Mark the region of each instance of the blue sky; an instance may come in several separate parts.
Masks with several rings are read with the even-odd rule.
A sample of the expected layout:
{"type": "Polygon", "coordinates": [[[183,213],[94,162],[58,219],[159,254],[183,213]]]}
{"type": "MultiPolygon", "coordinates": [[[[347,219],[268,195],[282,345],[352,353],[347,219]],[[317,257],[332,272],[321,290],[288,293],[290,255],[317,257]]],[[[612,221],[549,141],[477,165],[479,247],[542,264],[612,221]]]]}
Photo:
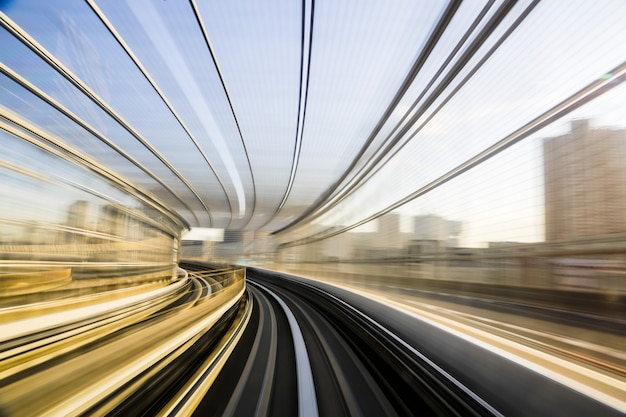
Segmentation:
{"type": "MultiPolygon", "coordinates": [[[[171,185],[197,214],[203,212],[202,203],[209,207],[215,223],[234,227],[259,227],[274,213],[288,183],[295,141],[299,95],[301,16],[300,2],[272,1],[262,3],[242,1],[198,2],[198,10],[212,44],[238,120],[234,119],[217,71],[188,2],[119,3],[94,1],[179,115],[187,133],[87,3],[65,0],[52,3],[29,0],[2,3],[2,11],[48,50],[109,105],[193,184],[197,195],[157,160],[156,156],[3,30],[0,61],[76,114],[171,185]],[[211,160],[214,175],[198,148],[211,160]]],[[[626,54],[626,3],[617,0],[587,1],[541,1],[480,69],[434,114],[435,110],[493,44],[531,2],[521,0],[476,55],[400,140],[405,145],[365,186],[315,223],[347,226],[389,206],[492,145],[624,61],[626,54]]],[[[288,223],[338,178],[366,140],[401,83],[447,3],[440,1],[355,1],[316,1],[307,109],[299,164],[292,191],[282,212],[269,226],[276,228],[288,223]]],[[[618,87],[503,153],[488,169],[480,168],[433,194],[398,209],[407,216],[432,213],[467,222],[467,244],[494,240],[542,240],[542,215],[541,138],[565,132],[571,119],[591,117],[598,126],[624,126],[624,90],[618,87]],[[469,190],[483,191],[482,182],[491,186],[479,201],[472,201],[469,190]],[[465,195],[461,202],[444,196],[465,195]]],[[[159,186],[102,143],[51,113],[42,111],[31,95],[3,76],[0,83],[0,106],[21,111],[22,116],[50,130],[143,187],[155,190],[159,186]]],[[[373,143],[380,144],[417,98],[486,2],[466,1],[461,7],[419,74],[373,143]]],[[[284,239],[308,235],[317,225],[298,228],[284,239]]],[[[184,211],[177,200],[170,196],[166,199],[184,211]]]]}

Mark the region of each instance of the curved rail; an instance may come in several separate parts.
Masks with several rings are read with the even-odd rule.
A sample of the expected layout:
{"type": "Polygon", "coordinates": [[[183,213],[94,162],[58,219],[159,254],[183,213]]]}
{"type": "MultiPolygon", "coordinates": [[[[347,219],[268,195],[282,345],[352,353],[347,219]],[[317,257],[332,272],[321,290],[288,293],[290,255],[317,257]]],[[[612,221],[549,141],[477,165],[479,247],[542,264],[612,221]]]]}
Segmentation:
{"type": "MultiPolygon", "coordinates": [[[[369,415],[473,415],[477,416],[566,414],[571,415],[620,415],[619,403],[599,401],[587,391],[574,389],[562,380],[537,372],[537,368],[495,348],[450,328],[451,319],[434,320],[432,311],[428,318],[401,310],[391,301],[380,301],[335,286],[270,271],[251,269],[248,273],[248,290],[255,302],[250,323],[223,369],[194,412],[198,416],[273,415],[369,415]],[[302,371],[311,372],[312,385],[297,383],[302,371]],[[307,364],[297,364],[298,350],[305,351],[308,358],[307,364]],[[302,334],[303,346],[295,349],[294,336],[297,332],[302,334]],[[313,408],[305,405],[309,398],[315,401],[313,408]]],[[[494,335],[489,343],[506,343],[494,335]]],[[[469,332],[477,335],[480,331],[467,327],[469,332]]],[[[506,331],[510,333],[513,327],[507,325],[506,331]]]]}
{"type": "Polygon", "coordinates": [[[164,283],[143,287],[143,292],[130,288],[126,294],[115,293],[84,296],[80,304],[77,299],[68,309],[67,301],[55,300],[37,305],[10,308],[0,312],[8,321],[2,325],[4,342],[0,342],[0,414],[16,416],[27,415],[53,415],[104,414],[126,410],[133,414],[157,405],[159,410],[167,410],[168,403],[189,407],[189,401],[202,396],[232,349],[248,320],[250,307],[245,296],[245,271],[238,269],[214,272],[211,279],[192,272],[168,285],[164,283]],[[147,391],[157,393],[159,399],[146,404],[147,391]],[[156,390],[153,384],[164,379],[170,381],[156,390]],[[34,316],[38,306],[45,308],[46,314],[34,316]],[[31,317],[18,320],[20,314],[31,317]],[[205,364],[198,368],[200,357],[205,364]]]}

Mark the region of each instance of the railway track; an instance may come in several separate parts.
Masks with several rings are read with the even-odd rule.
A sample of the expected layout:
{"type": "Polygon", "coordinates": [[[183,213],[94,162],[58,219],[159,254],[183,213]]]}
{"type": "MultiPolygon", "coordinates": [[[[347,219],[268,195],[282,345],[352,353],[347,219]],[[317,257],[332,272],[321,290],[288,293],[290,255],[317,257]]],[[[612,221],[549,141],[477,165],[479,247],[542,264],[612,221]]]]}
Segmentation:
{"type": "Polygon", "coordinates": [[[0,344],[0,416],[54,415],[255,416],[382,416],[443,415],[448,416],[623,415],[619,404],[603,402],[476,343],[388,304],[332,285],[258,269],[249,269],[245,283],[241,271],[200,263],[180,264],[187,271],[172,285],[138,299],[85,316],[42,326],[5,338],[0,344]]]}
{"type": "Polygon", "coordinates": [[[549,415],[622,415],[620,411],[522,365],[389,306],[330,285],[267,271],[248,269],[248,289],[253,306],[250,322],[237,347],[194,414],[198,416],[297,415],[315,416],[446,415],[501,415],[514,416],[549,415]]]}

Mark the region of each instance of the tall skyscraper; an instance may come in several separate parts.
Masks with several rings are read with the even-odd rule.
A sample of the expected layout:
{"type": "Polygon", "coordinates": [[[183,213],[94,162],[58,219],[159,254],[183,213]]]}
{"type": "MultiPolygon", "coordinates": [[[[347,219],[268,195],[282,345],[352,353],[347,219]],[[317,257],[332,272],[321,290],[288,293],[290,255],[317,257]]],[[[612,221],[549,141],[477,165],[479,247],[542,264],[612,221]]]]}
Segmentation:
{"type": "Polygon", "coordinates": [[[576,120],[571,123],[571,131],[561,136],[544,139],[545,218],[546,241],[565,241],[597,237],[618,233],[626,233],[626,129],[591,128],[588,120],[576,120]]]}

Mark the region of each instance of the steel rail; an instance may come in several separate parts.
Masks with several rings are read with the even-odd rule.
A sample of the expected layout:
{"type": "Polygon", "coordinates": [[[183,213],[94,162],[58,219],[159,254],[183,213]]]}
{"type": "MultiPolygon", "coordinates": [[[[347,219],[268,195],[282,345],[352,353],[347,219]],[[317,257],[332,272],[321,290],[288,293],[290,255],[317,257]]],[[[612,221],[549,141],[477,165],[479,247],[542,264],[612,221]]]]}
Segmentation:
{"type": "Polygon", "coordinates": [[[205,394],[210,388],[227,361],[235,347],[241,338],[251,318],[253,306],[252,298],[247,304],[243,317],[241,319],[231,331],[227,339],[222,340],[191,378],[168,404],[158,414],[159,417],[175,417],[189,416],[195,410],[205,394]]]}
{"type": "MultiPolygon", "coordinates": [[[[368,168],[362,167],[352,180],[352,186],[346,184],[342,190],[344,195],[335,196],[335,201],[329,202],[329,205],[314,215],[318,217],[336,206],[364,185],[367,181],[384,167],[386,163],[398,153],[422,130],[445,106],[451,100],[482,66],[496,51],[500,46],[526,18],[539,2],[539,0],[535,0],[521,13],[516,20],[471,70],[454,88],[447,96],[410,135],[405,136],[436,100],[442,95],[446,88],[452,84],[453,79],[461,70],[464,65],[471,59],[473,55],[462,57],[430,96],[426,100],[397,135],[387,144],[386,148],[368,162],[368,168]]],[[[479,42],[470,46],[470,50],[476,51],[506,15],[510,9],[503,6],[513,6],[509,2],[502,5],[497,15],[493,17],[486,28],[488,33],[479,35],[479,42]]],[[[421,97],[408,110],[407,115],[414,109],[421,97]]]]}
{"type": "Polygon", "coordinates": [[[351,171],[355,168],[359,161],[373,142],[376,136],[390,117],[413,82],[419,73],[450,23],[461,3],[461,0],[450,0],[446,8],[422,49],[416,58],[403,82],[384,112],[383,115],[369,136],[367,140],[348,167],[337,181],[321,194],[319,198],[297,218],[288,224],[271,233],[278,234],[291,228],[306,218],[321,206],[333,193],[348,176],[351,171]]]}
{"type": "MultiPolygon", "coordinates": [[[[511,10],[516,1],[508,1],[503,3],[465,50],[439,83],[435,86],[435,81],[439,78],[471,33],[486,14],[492,3],[487,3],[467,31],[429,82],[407,110],[403,116],[367,160],[361,166],[352,177],[335,190],[334,195],[318,207],[310,219],[317,218],[335,207],[362,186],[376,173],[384,166],[383,159],[390,160],[416,133],[405,139],[405,136],[419,119],[442,94],[460,72],[475,55],[479,49],[511,10]],[[432,87],[433,91],[426,97],[426,94],[432,87]],[[420,102],[421,103],[417,111],[413,112],[420,102]],[[406,121],[411,113],[414,114],[406,121]],[[401,140],[401,145],[396,147],[401,140]]],[[[498,45],[513,31],[509,28],[507,35],[499,40],[498,45]]],[[[431,114],[430,119],[440,110],[442,105],[431,114]]],[[[526,16],[536,2],[524,12],[526,16]]],[[[492,48],[488,55],[492,54],[496,48],[492,48]]],[[[514,26],[516,27],[522,20],[518,20],[514,26]]],[[[479,67],[485,61],[481,61],[479,67]]],[[[451,94],[448,99],[455,95],[451,94]]]]}
{"type": "Polygon", "coordinates": [[[491,415],[498,417],[503,417],[503,415],[484,399],[479,396],[457,379],[426,356],[386,327],[365,313],[333,294],[323,289],[302,281],[298,281],[293,283],[312,292],[319,294],[327,300],[336,305],[341,306],[341,308],[360,320],[400,347],[408,352],[429,368],[438,375],[481,407],[491,415]]]}
{"type": "MultiPolygon", "coordinates": [[[[169,186],[154,173],[121,148],[111,141],[101,133],[50,96],[8,67],[0,62],[0,73],[5,75],[49,105],[63,115],[112,149],[157,182],[169,192],[191,212],[193,211],[176,191],[169,186]]],[[[0,116],[23,128],[28,130],[34,133],[31,128],[28,128],[27,123],[13,114],[6,114],[0,109],[0,116]]],[[[58,139],[52,140],[50,135],[46,140],[51,143],[60,148],[67,149],[69,153],[78,153],[58,139]]],[[[165,207],[164,203],[159,204],[165,207]]],[[[38,134],[37,136],[43,137],[38,134]]]]}
{"type": "Polygon", "coordinates": [[[293,313],[283,300],[273,291],[258,282],[254,284],[273,297],[281,307],[287,317],[293,340],[296,362],[296,369],[298,392],[298,413],[299,417],[314,417],[318,415],[318,408],[311,366],[306,346],[302,332],[293,313]]]}
{"type": "MultiPolygon", "coordinates": [[[[27,47],[41,58],[64,78],[69,82],[101,109],[141,144],[179,179],[194,195],[208,214],[210,222],[212,223],[210,210],[195,188],[184,175],[180,172],[138,132],[109,105],[72,72],[55,57],[3,12],[0,11],[0,25],[27,47]]],[[[193,210],[192,214],[198,224],[198,218],[193,210]]]]}
{"type": "Polygon", "coordinates": [[[226,190],[222,180],[206,154],[194,136],[174,108],[158,85],[121,35],[113,26],[104,13],[97,5],[94,0],[85,0],[108,30],[149,83],[190,139],[204,159],[207,164],[216,177],[217,180],[227,199],[232,219],[232,203],[229,195],[226,190]]]}
{"type": "Polygon", "coordinates": [[[310,0],[311,2],[308,30],[308,41],[307,43],[306,6],[306,0],[302,0],[302,18],[300,70],[300,88],[297,115],[296,130],[292,163],[289,180],[284,194],[281,201],[274,212],[265,223],[257,228],[260,229],[267,225],[277,216],[284,206],[290,194],[295,178],[299,163],[301,147],[307,107],[310,76],[311,59],[313,43],[313,38],[315,7],[315,0],[310,0]],[[307,63],[305,67],[305,55],[307,63]]]}
{"type": "MultiPolygon", "coordinates": [[[[189,0],[191,6],[199,26],[200,26],[205,42],[209,51],[219,77],[223,90],[225,94],[238,132],[248,164],[252,181],[253,193],[253,205],[250,217],[244,227],[245,228],[252,219],[256,210],[257,198],[256,183],[251,162],[244,138],[238,118],[236,113],[234,107],[230,93],[227,87],[226,81],[218,61],[206,27],[202,19],[195,0],[189,0]]],[[[231,224],[232,222],[232,214],[231,216],[231,224]]],[[[232,206],[231,208],[231,215],[232,213],[232,206]]]]}
{"type": "Polygon", "coordinates": [[[64,143],[25,121],[21,121],[14,115],[7,115],[3,109],[0,109],[0,118],[12,123],[10,124],[0,121],[0,128],[8,133],[26,141],[49,153],[64,159],[69,160],[85,168],[97,173],[118,186],[127,191],[132,195],[155,208],[182,228],[189,228],[189,223],[167,205],[145,191],[140,190],[136,185],[132,184],[118,175],[112,172],[97,162],[87,155],[77,150],[68,148],[64,143]],[[26,131],[36,137],[36,139],[26,134],[26,131]]]}
{"type": "Polygon", "coordinates": [[[304,238],[281,244],[280,248],[292,247],[315,242],[337,235],[365,224],[429,192],[488,160],[501,152],[526,138],[573,111],[626,81],[626,60],[624,62],[607,72],[608,76],[593,81],[576,92],[495,143],[483,151],[412,193],[397,201],[391,205],[349,226],[334,229],[329,233],[310,238],[304,238]]]}

